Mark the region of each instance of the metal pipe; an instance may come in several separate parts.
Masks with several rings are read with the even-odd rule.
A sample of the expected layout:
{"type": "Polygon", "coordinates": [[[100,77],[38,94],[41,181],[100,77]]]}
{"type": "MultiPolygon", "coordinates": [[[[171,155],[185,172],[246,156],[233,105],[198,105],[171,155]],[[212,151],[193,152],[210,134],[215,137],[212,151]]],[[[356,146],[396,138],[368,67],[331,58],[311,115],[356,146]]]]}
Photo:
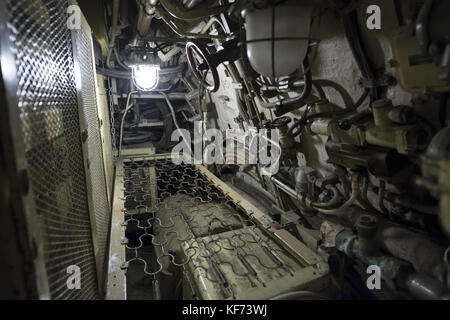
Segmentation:
{"type": "Polygon", "coordinates": [[[196,20],[228,12],[231,6],[231,4],[213,7],[207,7],[193,10],[189,10],[185,11],[180,10],[172,4],[170,0],[160,0],[160,3],[169,14],[174,17],[181,20],[196,20]]]}
{"type": "MultiPolygon", "coordinates": [[[[380,216],[377,216],[378,224],[376,236],[376,243],[383,251],[393,256],[411,263],[416,272],[426,274],[445,283],[447,268],[443,258],[444,256],[445,248],[431,240],[428,236],[406,228],[380,216]]],[[[345,210],[341,216],[351,224],[354,225],[363,212],[360,208],[356,210],[345,210]]]]}
{"type": "Polygon", "coordinates": [[[179,130],[180,134],[184,140],[186,145],[189,149],[191,157],[195,154],[192,152],[191,145],[187,142],[191,140],[189,139],[188,141],[184,135],[183,131],[179,125],[177,120],[176,117],[175,111],[171,102],[167,94],[163,92],[160,92],[160,93],[164,98],[165,99],[170,110],[173,121],[177,129],[179,130]]]}
{"type": "Polygon", "coordinates": [[[417,299],[432,300],[437,300],[442,298],[448,294],[448,290],[436,279],[424,274],[416,273],[412,273],[406,262],[393,257],[381,255],[376,256],[364,254],[361,248],[358,236],[346,229],[336,234],[335,243],[338,250],[343,252],[350,257],[356,258],[369,265],[379,265],[382,278],[390,285],[392,289],[406,288],[411,295],[417,299]]]}
{"type": "Polygon", "coordinates": [[[428,28],[428,20],[433,3],[433,0],[426,0],[419,12],[416,21],[415,30],[416,34],[416,38],[418,39],[422,54],[426,55],[428,48],[429,41],[428,28]]]}
{"type": "Polygon", "coordinates": [[[199,32],[203,34],[207,32],[210,27],[215,23],[217,23],[224,31],[226,34],[226,30],[221,21],[215,17],[211,17],[211,18],[202,29],[202,30],[199,32]]]}
{"type": "Polygon", "coordinates": [[[336,234],[334,242],[337,249],[352,258],[355,258],[363,262],[368,265],[376,265],[380,268],[381,276],[393,290],[395,287],[395,283],[397,279],[401,279],[402,273],[408,269],[408,265],[405,261],[386,255],[366,255],[361,248],[359,237],[349,229],[345,229],[336,234]]]}
{"type": "Polygon", "coordinates": [[[147,34],[150,28],[151,22],[154,16],[154,8],[152,4],[148,1],[145,1],[145,3],[141,3],[138,14],[137,21],[136,25],[137,33],[140,36],[147,34]]]}
{"type": "MultiPolygon", "coordinates": [[[[273,91],[276,90],[280,92],[288,92],[293,89],[297,88],[304,87],[304,82],[302,79],[291,84],[287,83],[283,85],[278,86],[276,85],[264,85],[260,88],[263,90],[273,91]]],[[[316,92],[319,97],[319,98],[324,100],[326,99],[326,95],[322,87],[317,80],[313,80],[312,87],[312,89],[316,92]]]]}
{"type": "Polygon", "coordinates": [[[409,230],[395,224],[386,222],[384,226],[379,227],[377,235],[377,241],[382,248],[394,256],[407,261],[411,262],[417,272],[429,275],[443,282],[445,281],[446,267],[443,259],[445,248],[438,245],[428,238],[430,237],[409,230]]]}
{"type": "Polygon", "coordinates": [[[117,61],[119,65],[123,67],[125,69],[130,69],[130,67],[123,63],[120,58],[117,48],[113,48],[114,53],[117,61]]]}
{"type": "Polygon", "coordinates": [[[406,285],[407,290],[412,294],[415,298],[423,300],[437,300],[441,299],[446,290],[442,284],[439,281],[424,274],[415,273],[417,274],[412,274],[407,278],[406,285]]]}
{"type": "Polygon", "coordinates": [[[110,48],[114,48],[115,46],[115,42],[116,32],[119,16],[119,0],[113,0],[112,22],[111,35],[110,48]]]}
{"type": "MultiPolygon", "coordinates": [[[[360,31],[358,25],[358,14],[356,10],[353,10],[348,13],[344,15],[343,20],[344,29],[348,43],[350,47],[353,56],[364,78],[370,81],[372,85],[376,85],[376,80],[372,66],[367,54],[367,51],[363,44],[360,31]]],[[[370,89],[372,94],[371,95],[373,99],[377,100],[379,96],[378,88],[375,86],[370,89]]]]}
{"type": "Polygon", "coordinates": [[[185,38],[202,39],[200,38],[209,39],[215,39],[224,40],[227,38],[226,37],[218,35],[213,35],[197,33],[191,33],[183,31],[180,27],[179,22],[168,16],[167,15],[167,14],[164,10],[157,6],[155,9],[156,14],[161,17],[162,20],[177,34],[181,37],[185,38]]]}
{"type": "MultiPolygon", "coordinates": [[[[246,123],[250,123],[250,119],[245,110],[244,106],[245,105],[241,102],[245,100],[243,90],[244,92],[244,86],[240,89],[236,86],[235,91],[235,92],[238,98],[237,101],[237,106],[239,113],[246,123]]],[[[237,61],[236,61],[232,63],[231,63],[226,66],[225,66],[230,75],[231,79],[232,79],[233,83],[240,83],[244,82],[245,84],[245,80],[241,79],[240,73],[238,68],[237,67],[237,61]]]]}
{"type": "Polygon", "coordinates": [[[300,201],[304,201],[304,197],[299,193],[286,184],[281,181],[274,176],[273,177],[272,175],[270,179],[274,182],[276,186],[290,196],[300,201]]]}
{"type": "Polygon", "coordinates": [[[110,61],[112,50],[115,48],[115,44],[116,32],[119,16],[119,0],[113,0],[112,24],[111,31],[111,39],[109,45],[108,55],[107,58],[106,63],[108,67],[111,67],[111,61],[110,61]]]}

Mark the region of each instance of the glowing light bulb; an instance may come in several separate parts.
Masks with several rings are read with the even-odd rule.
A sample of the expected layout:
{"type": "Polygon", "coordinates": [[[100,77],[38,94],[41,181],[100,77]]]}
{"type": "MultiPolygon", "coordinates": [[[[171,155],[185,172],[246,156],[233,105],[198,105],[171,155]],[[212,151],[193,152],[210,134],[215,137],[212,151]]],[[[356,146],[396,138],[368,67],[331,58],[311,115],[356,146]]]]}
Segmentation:
{"type": "Polygon", "coordinates": [[[146,91],[150,91],[156,88],[158,84],[159,80],[159,65],[141,64],[132,67],[133,79],[136,86],[139,90],[146,91]]]}

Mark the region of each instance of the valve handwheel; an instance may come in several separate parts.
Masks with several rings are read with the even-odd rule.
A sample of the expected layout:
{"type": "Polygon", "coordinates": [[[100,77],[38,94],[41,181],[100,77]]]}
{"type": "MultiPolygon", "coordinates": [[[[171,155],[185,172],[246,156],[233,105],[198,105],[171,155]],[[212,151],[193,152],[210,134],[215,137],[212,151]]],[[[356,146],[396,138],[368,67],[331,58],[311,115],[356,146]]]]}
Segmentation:
{"type": "Polygon", "coordinates": [[[211,56],[206,47],[197,41],[193,40],[187,42],[186,47],[186,52],[188,61],[191,68],[195,76],[206,89],[211,92],[215,92],[219,89],[220,83],[219,76],[217,70],[217,66],[214,62],[211,56]],[[213,82],[211,85],[206,79],[207,75],[209,71],[211,71],[213,82]]]}

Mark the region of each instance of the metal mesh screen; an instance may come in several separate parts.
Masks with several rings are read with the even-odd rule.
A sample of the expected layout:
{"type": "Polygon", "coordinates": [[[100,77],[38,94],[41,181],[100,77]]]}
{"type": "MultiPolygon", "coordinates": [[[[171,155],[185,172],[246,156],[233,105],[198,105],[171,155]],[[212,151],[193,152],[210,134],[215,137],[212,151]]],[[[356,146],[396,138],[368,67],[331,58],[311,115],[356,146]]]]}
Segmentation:
{"type": "Polygon", "coordinates": [[[93,199],[92,204],[93,213],[95,218],[95,228],[94,232],[95,238],[94,248],[96,253],[97,265],[101,275],[104,267],[109,228],[110,213],[107,196],[105,173],[98,110],[96,96],[96,85],[93,67],[92,46],[92,40],[84,28],[75,31],[75,37],[74,56],[80,67],[81,87],[82,114],[87,130],[87,155],[89,166],[89,170],[87,174],[87,178],[89,182],[93,199]]]}
{"type": "Polygon", "coordinates": [[[44,257],[47,273],[51,299],[98,298],[97,282],[87,201],[80,134],[79,118],[72,52],[71,34],[66,25],[68,3],[64,0],[7,0],[8,28],[12,48],[15,54],[19,85],[17,90],[29,177],[36,210],[42,231],[45,249],[44,257]],[[78,265],[81,270],[81,290],[68,290],[66,283],[68,275],[66,268],[71,265],[78,265]]]}

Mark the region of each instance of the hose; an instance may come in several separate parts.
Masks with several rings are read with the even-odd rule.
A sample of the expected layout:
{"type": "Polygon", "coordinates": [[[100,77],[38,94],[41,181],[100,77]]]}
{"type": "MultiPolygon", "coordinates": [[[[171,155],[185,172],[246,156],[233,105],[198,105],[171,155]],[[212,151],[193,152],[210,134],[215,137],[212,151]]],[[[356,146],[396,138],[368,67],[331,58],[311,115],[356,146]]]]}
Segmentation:
{"type": "Polygon", "coordinates": [[[349,107],[344,109],[332,112],[321,112],[312,114],[306,117],[305,120],[306,121],[317,118],[326,117],[333,117],[340,116],[356,111],[361,105],[368,96],[370,91],[369,89],[365,89],[364,91],[356,103],[355,103],[349,107]]]}
{"type": "MultiPolygon", "coordinates": [[[[326,95],[322,87],[317,81],[318,80],[313,80],[312,86],[318,95],[320,99],[324,100],[326,99],[326,95]]],[[[304,81],[296,81],[291,84],[286,84],[287,89],[282,91],[289,91],[290,89],[304,87],[304,81]]],[[[281,93],[280,86],[275,85],[269,86],[271,85],[264,85],[263,89],[268,90],[280,90],[281,93]]]]}
{"type": "Polygon", "coordinates": [[[131,79],[132,75],[131,72],[123,71],[112,69],[108,69],[97,66],[96,69],[97,73],[102,75],[115,78],[126,79],[131,79]]]}
{"type": "MultiPolygon", "coordinates": [[[[291,105],[296,104],[295,109],[302,106],[306,98],[310,95],[312,87],[312,78],[311,71],[309,67],[309,61],[306,56],[302,64],[302,69],[304,73],[304,85],[302,93],[298,96],[291,98],[287,98],[283,99],[273,102],[268,102],[264,101],[259,93],[259,90],[255,90],[257,99],[259,103],[262,107],[267,109],[276,108],[286,107],[291,105]]],[[[278,109],[284,113],[275,115],[279,116],[293,110],[288,110],[278,109]]]]}
{"type": "Polygon", "coordinates": [[[367,173],[364,173],[363,180],[362,193],[361,191],[360,195],[359,199],[358,199],[365,209],[371,212],[379,213],[378,212],[378,210],[374,208],[372,204],[369,200],[367,195],[370,183],[370,181],[369,177],[367,173]]]}
{"type": "Polygon", "coordinates": [[[318,212],[330,215],[334,215],[347,208],[353,204],[357,199],[359,191],[359,174],[356,173],[352,175],[351,182],[351,188],[352,190],[350,198],[343,204],[340,207],[331,209],[326,209],[314,207],[313,209],[317,210],[318,212]]]}
{"type": "Polygon", "coordinates": [[[319,98],[324,100],[326,99],[326,95],[322,87],[317,81],[313,81],[313,83],[312,85],[315,90],[319,96],[319,98]]]}
{"type": "Polygon", "coordinates": [[[358,28],[358,19],[357,12],[354,10],[345,15],[343,21],[346,37],[354,58],[364,78],[369,80],[373,86],[370,90],[372,99],[375,100],[379,100],[379,89],[375,86],[376,80],[374,73],[373,68],[368,58],[367,53],[363,45],[360,32],[358,28]]]}
{"type": "Polygon", "coordinates": [[[346,108],[349,108],[354,105],[353,99],[346,89],[341,85],[338,83],[331,80],[325,79],[316,79],[312,81],[322,87],[330,87],[334,89],[339,93],[342,98],[343,101],[346,108]]]}
{"type": "Polygon", "coordinates": [[[329,208],[335,206],[339,201],[339,192],[337,188],[335,186],[331,185],[328,185],[324,188],[331,190],[333,194],[333,198],[326,202],[312,202],[311,205],[312,207],[317,208],[329,208]]]}
{"type": "Polygon", "coordinates": [[[318,79],[312,80],[310,72],[305,72],[305,82],[295,82],[293,86],[300,85],[305,85],[302,94],[296,97],[282,100],[270,103],[264,102],[259,94],[259,90],[254,90],[257,94],[258,101],[261,106],[265,108],[274,108],[282,105],[286,106],[292,103],[298,104],[298,106],[294,106],[276,109],[275,116],[281,116],[298,108],[302,107],[305,100],[311,93],[312,85],[316,90],[322,100],[325,96],[326,97],[322,87],[332,87],[340,94],[345,104],[346,108],[332,113],[328,112],[316,113],[304,118],[307,120],[320,117],[342,115],[356,111],[366,99],[370,92],[370,90],[366,88],[356,102],[354,103],[352,98],[346,90],[339,84],[330,80],[324,79],[318,79]]]}

